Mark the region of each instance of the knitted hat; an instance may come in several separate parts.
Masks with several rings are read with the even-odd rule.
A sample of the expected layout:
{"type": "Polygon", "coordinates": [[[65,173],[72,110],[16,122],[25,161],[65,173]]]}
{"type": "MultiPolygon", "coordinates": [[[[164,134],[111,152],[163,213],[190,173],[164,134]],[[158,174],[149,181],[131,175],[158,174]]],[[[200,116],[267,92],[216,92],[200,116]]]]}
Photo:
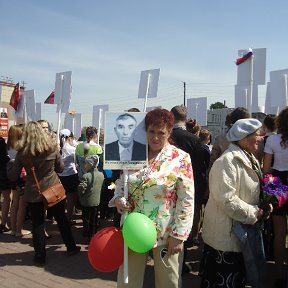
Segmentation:
{"type": "Polygon", "coordinates": [[[227,139],[231,142],[238,141],[243,139],[249,135],[257,131],[262,125],[262,124],[259,120],[252,118],[247,118],[245,119],[241,119],[236,121],[232,126],[227,133],[227,139]]]}
{"type": "Polygon", "coordinates": [[[85,159],[85,163],[89,164],[90,165],[94,168],[96,168],[98,166],[99,158],[97,155],[93,155],[91,156],[87,156],[85,159]]]}

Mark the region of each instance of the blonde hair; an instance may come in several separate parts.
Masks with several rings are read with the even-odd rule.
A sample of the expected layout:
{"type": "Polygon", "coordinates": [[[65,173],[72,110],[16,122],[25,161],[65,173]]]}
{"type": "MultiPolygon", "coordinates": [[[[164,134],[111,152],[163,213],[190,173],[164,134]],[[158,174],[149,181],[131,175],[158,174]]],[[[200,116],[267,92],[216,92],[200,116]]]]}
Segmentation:
{"type": "Polygon", "coordinates": [[[10,149],[15,149],[18,143],[22,136],[23,132],[23,125],[21,124],[17,125],[12,125],[9,129],[8,133],[7,148],[10,149]]]}
{"type": "Polygon", "coordinates": [[[44,131],[39,123],[32,121],[30,122],[29,122],[25,125],[22,137],[17,147],[17,150],[22,152],[25,155],[37,156],[44,155],[48,155],[57,149],[57,145],[54,141],[50,141],[52,140],[50,136],[44,131]]]}

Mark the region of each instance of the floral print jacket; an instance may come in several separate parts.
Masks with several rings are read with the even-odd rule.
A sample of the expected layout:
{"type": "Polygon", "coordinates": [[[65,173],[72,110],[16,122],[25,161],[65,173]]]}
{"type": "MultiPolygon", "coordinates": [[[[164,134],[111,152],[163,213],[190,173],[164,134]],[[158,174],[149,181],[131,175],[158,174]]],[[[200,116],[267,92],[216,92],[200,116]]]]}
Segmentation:
{"type": "MultiPolygon", "coordinates": [[[[194,182],[191,162],[189,154],[179,149],[172,145],[167,144],[158,155],[153,162],[151,162],[141,170],[128,172],[128,200],[132,206],[132,212],[138,212],[146,215],[154,222],[157,232],[157,246],[166,244],[169,236],[185,241],[188,237],[192,226],[194,209],[194,182]]],[[[124,195],[124,178],[123,175],[116,181],[115,197],[124,195]]]]}

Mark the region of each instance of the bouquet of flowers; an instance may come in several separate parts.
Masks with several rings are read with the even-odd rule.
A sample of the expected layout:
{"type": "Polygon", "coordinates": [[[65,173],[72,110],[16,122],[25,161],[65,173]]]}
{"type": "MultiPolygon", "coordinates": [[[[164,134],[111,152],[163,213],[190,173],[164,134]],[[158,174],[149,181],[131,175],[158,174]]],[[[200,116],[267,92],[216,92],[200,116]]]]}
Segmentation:
{"type": "Polygon", "coordinates": [[[272,174],[268,174],[264,175],[264,185],[262,188],[264,196],[264,202],[269,203],[270,203],[276,208],[280,208],[284,206],[288,201],[288,186],[282,184],[281,180],[277,177],[272,176],[272,174]]]}

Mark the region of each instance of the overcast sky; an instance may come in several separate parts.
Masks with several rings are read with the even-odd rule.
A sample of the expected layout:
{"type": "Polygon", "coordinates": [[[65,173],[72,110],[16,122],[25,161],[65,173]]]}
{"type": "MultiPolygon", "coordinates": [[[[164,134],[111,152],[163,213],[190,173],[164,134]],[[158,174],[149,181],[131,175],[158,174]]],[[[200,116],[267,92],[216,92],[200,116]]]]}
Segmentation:
{"type": "MultiPolygon", "coordinates": [[[[288,2],[276,0],[246,0],[242,1],[226,0],[147,0],[143,1],[131,0],[83,0],[79,1],[57,0],[44,1],[36,0],[0,0],[1,23],[0,50],[0,76],[12,78],[15,83],[24,81],[27,89],[35,89],[37,102],[43,102],[54,88],[56,72],[72,71],[72,100],[70,108],[82,114],[83,124],[90,125],[92,121],[92,105],[108,104],[111,112],[119,112],[132,107],[144,108],[143,99],[137,99],[141,71],[160,68],[160,77],[157,98],[149,99],[147,106],[161,106],[168,109],[183,102],[183,82],[186,82],[186,98],[208,97],[208,106],[216,101],[225,102],[230,107],[234,107],[234,87],[236,83],[237,67],[234,62],[240,49],[257,48],[267,48],[267,79],[269,82],[269,71],[283,69],[288,67],[287,20],[288,2]]],[[[42,117],[55,123],[57,108],[53,105],[42,105],[42,117]]],[[[264,106],[265,86],[259,90],[259,103],[264,106]]]]}

